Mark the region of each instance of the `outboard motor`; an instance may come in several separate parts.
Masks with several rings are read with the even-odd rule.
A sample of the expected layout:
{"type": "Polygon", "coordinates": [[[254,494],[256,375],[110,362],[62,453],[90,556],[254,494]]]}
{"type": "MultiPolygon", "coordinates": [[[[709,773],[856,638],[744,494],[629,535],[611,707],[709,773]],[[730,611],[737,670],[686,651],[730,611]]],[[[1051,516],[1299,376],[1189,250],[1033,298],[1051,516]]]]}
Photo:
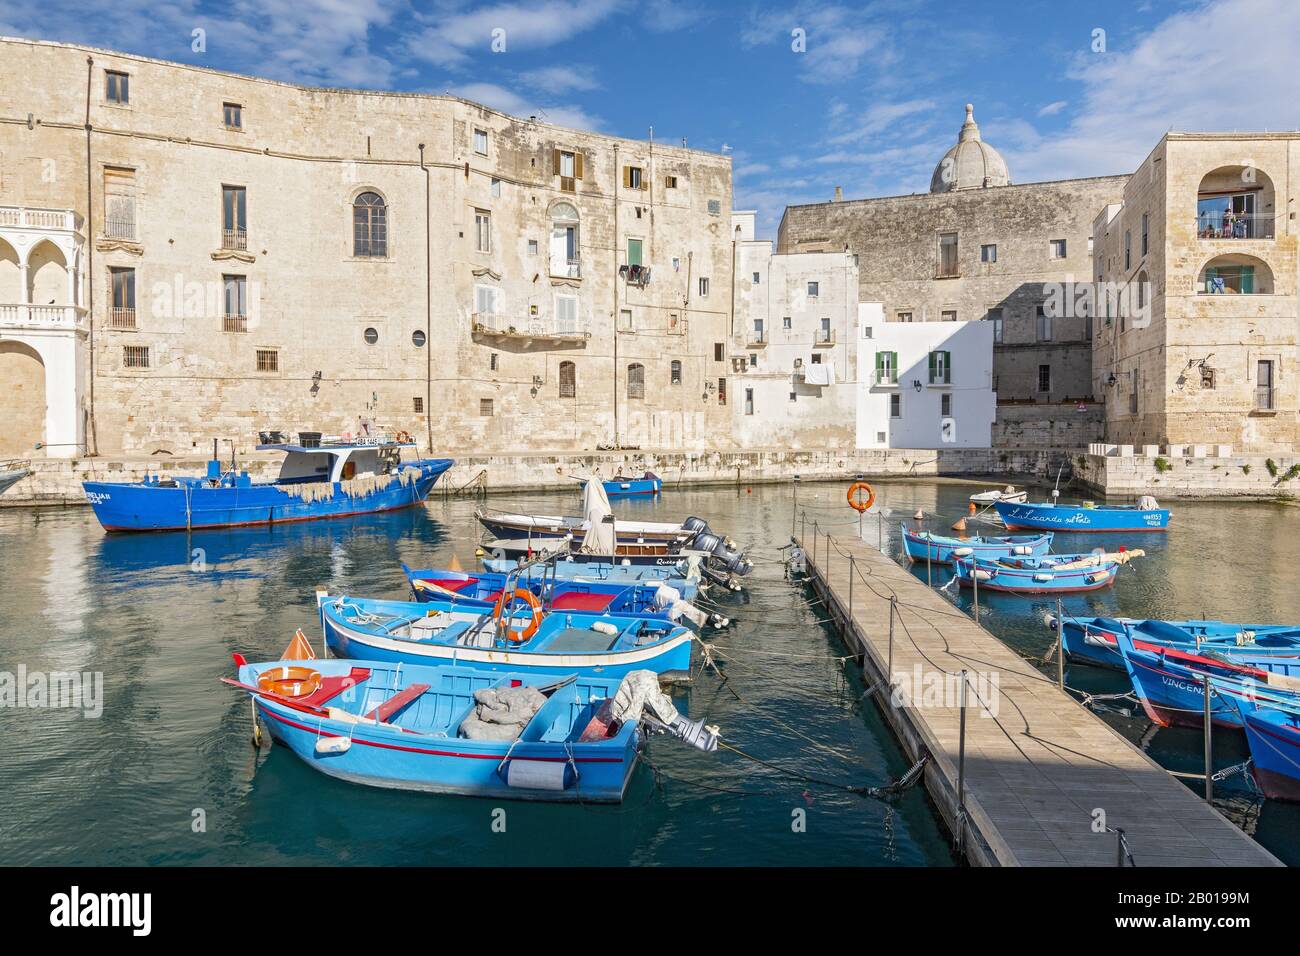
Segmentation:
{"type": "Polygon", "coordinates": [[[723,569],[730,573],[741,576],[747,575],[752,569],[752,562],[741,552],[733,546],[728,546],[727,541],[720,541],[711,551],[711,560],[723,569]]]}
{"type": "Polygon", "coordinates": [[[694,516],[689,516],[682,523],[682,529],[689,535],[694,536],[701,532],[707,532],[710,530],[708,524],[704,519],[694,516]]]}

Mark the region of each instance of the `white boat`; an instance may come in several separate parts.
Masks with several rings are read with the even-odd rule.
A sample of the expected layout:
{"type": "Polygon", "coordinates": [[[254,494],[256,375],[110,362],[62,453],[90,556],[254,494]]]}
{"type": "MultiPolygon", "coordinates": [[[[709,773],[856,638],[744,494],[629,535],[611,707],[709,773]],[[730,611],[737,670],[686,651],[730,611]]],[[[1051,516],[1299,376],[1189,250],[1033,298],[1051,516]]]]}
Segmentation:
{"type": "Polygon", "coordinates": [[[1014,503],[1023,503],[1027,501],[1028,490],[1016,490],[1012,484],[1000,491],[994,490],[973,494],[969,498],[970,502],[978,504],[990,504],[1000,501],[1014,503]]]}
{"type": "Polygon", "coordinates": [[[18,482],[31,473],[30,467],[30,460],[9,460],[0,462],[0,494],[18,482]]]}

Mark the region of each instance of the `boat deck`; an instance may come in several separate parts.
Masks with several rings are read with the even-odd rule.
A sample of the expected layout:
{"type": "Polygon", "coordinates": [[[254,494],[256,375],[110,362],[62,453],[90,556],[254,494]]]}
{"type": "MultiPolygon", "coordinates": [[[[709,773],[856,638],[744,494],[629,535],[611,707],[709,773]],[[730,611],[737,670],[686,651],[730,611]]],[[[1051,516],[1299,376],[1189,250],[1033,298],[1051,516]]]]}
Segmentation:
{"type": "Polygon", "coordinates": [[[1107,827],[1122,829],[1136,866],[1276,866],[1280,862],[1188,788],[993,635],[889,557],[856,537],[830,539],[809,522],[795,535],[807,555],[808,579],[852,651],[862,656],[868,686],[877,686],[889,669],[896,683],[912,686],[918,675],[972,672],[967,701],[964,772],[964,823],[958,823],[959,711],[955,694],[907,707],[896,706],[883,684],[874,696],[910,758],[929,752],[924,781],[949,831],[958,835],[969,862],[979,865],[1116,866],[1120,844],[1114,831],[1094,832],[1095,813],[1103,811],[1107,827]],[[977,695],[980,688],[997,698],[996,718],[982,716],[977,695]],[[890,664],[891,595],[897,599],[890,664]],[[975,677],[996,674],[996,691],[975,677]]]}

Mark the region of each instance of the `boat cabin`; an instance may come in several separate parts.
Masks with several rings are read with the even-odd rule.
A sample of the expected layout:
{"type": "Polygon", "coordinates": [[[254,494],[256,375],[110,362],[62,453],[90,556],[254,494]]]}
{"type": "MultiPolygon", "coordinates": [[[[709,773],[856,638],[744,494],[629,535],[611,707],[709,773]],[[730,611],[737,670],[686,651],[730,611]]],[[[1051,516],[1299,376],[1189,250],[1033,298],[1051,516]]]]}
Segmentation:
{"type": "Polygon", "coordinates": [[[336,483],[364,477],[381,477],[392,473],[400,466],[400,455],[402,447],[414,447],[412,443],[391,441],[382,443],[302,445],[280,444],[264,444],[256,446],[258,450],[280,450],[286,454],[275,484],[292,484],[322,482],[336,483]]]}

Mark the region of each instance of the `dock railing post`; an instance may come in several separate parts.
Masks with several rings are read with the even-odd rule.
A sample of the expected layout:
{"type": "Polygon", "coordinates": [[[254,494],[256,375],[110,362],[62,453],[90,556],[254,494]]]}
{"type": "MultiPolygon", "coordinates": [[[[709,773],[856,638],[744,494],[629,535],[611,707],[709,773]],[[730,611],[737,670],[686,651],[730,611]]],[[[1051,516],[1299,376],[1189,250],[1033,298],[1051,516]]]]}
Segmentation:
{"type": "Polygon", "coordinates": [[[892,690],[892,663],[894,640],[894,625],[897,606],[897,594],[891,594],[890,599],[890,608],[888,634],[887,665],[885,677],[888,687],[892,690]]]}
{"type": "Polygon", "coordinates": [[[959,738],[957,800],[955,825],[957,830],[956,834],[959,850],[964,851],[964,836],[965,820],[964,797],[965,755],[965,743],[966,721],[967,672],[964,668],[960,673],[959,704],[959,738]]]}
{"type": "Polygon", "coordinates": [[[928,537],[927,540],[927,586],[932,588],[932,571],[931,552],[932,544],[928,537]]]}
{"type": "Polygon", "coordinates": [[[1062,603],[1059,596],[1056,600],[1056,623],[1058,639],[1057,653],[1058,667],[1057,665],[1058,688],[1064,691],[1064,623],[1062,615],[1062,603]]]}
{"type": "Polygon", "coordinates": [[[975,622],[978,623],[979,617],[978,584],[978,569],[976,564],[974,554],[972,557],[973,614],[975,622]]]}
{"type": "Polygon", "coordinates": [[[1211,702],[1212,688],[1210,677],[1206,674],[1204,680],[1204,712],[1203,716],[1204,734],[1205,802],[1213,803],[1213,775],[1211,702]]]}
{"type": "Polygon", "coordinates": [[[1123,868],[1125,864],[1125,831],[1121,828],[1115,828],[1117,844],[1117,858],[1116,865],[1123,868]]]}
{"type": "Polygon", "coordinates": [[[882,554],[884,553],[883,544],[883,512],[877,512],[878,540],[878,548],[882,554]]]}
{"type": "Polygon", "coordinates": [[[850,621],[852,621],[853,613],[853,580],[856,570],[854,554],[850,554],[849,559],[850,569],[849,573],[848,600],[848,608],[850,621]]]}

